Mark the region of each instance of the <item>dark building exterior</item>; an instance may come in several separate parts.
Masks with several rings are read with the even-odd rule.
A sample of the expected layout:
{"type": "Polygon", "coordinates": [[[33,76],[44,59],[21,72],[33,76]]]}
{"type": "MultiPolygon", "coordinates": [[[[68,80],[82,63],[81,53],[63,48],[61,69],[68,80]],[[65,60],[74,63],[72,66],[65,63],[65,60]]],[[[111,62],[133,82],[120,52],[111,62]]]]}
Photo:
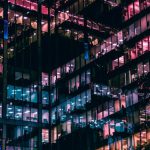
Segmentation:
{"type": "Polygon", "coordinates": [[[0,0],[0,88],[0,149],[7,150],[101,150],[150,150],[150,0],[44,0],[0,0]]]}

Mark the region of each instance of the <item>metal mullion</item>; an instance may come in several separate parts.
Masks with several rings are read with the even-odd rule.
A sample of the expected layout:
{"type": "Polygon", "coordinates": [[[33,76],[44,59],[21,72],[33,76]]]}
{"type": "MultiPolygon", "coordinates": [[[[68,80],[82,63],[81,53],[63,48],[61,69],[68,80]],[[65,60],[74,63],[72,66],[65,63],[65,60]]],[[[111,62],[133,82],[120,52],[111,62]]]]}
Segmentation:
{"type": "Polygon", "coordinates": [[[48,83],[49,89],[49,150],[52,150],[52,146],[51,143],[52,145],[51,140],[51,135],[52,125],[51,121],[52,113],[52,105],[50,95],[50,72],[48,75],[48,81],[49,85],[48,83]]]}
{"type": "MultiPolygon", "coordinates": [[[[6,120],[6,115],[7,109],[6,111],[7,103],[7,56],[8,58],[7,49],[7,45],[8,39],[6,39],[3,37],[4,50],[3,57],[3,96],[2,109],[3,107],[2,112],[2,116],[4,121],[3,124],[2,140],[2,149],[5,150],[6,148],[6,142],[7,132],[5,120],[6,120]]],[[[4,22],[5,20],[8,21],[8,0],[5,0],[4,3],[3,12],[3,14],[4,22]]],[[[5,30],[4,28],[6,27],[4,27],[3,30],[5,30]]],[[[4,24],[2,25],[4,26],[4,24]]],[[[8,25],[8,22],[7,23],[8,25]]],[[[5,32],[4,33],[5,35],[5,32]]]]}
{"type": "MultiPolygon", "coordinates": [[[[30,77],[29,75],[29,80],[31,80],[31,68],[32,70],[31,65],[31,43],[30,43],[29,44],[29,73],[30,77]]],[[[29,91],[29,102],[31,102],[31,94],[32,86],[31,85],[28,87],[29,91]]],[[[30,28],[29,31],[31,34],[31,16],[30,19],[30,21],[29,25],[30,23],[29,28],[30,28]]],[[[30,138],[30,142],[29,140],[30,144],[29,143],[30,146],[30,150],[31,148],[31,136],[30,138]]],[[[31,2],[30,4],[30,10],[31,8],[31,2]]],[[[30,116],[31,114],[31,109],[30,111],[30,116]]],[[[29,43],[30,41],[29,39],[29,43]]],[[[30,35],[30,34],[29,33],[29,35],[30,35]]],[[[29,38],[30,38],[30,37],[29,36],[29,38]]]]}
{"type": "MultiPolygon", "coordinates": [[[[49,89],[48,87],[49,98],[48,96],[49,100],[49,150],[52,150],[51,139],[51,134],[52,126],[51,128],[52,124],[51,122],[52,110],[52,105],[50,95],[50,73],[48,73],[48,85],[49,89]]],[[[51,39],[51,31],[50,24],[51,20],[50,11],[50,1],[52,0],[48,0],[48,7],[47,5],[48,9],[48,32],[49,42],[51,39]]]]}
{"type": "Polygon", "coordinates": [[[42,121],[42,101],[41,103],[42,98],[42,94],[41,79],[42,78],[41,75],[42,68],[41,63],[41,2],[42,4],[41,0],[36,1],[38,2],[38,8],[37,23],[37,39],[38,45],[37,43],[38,48],[37,46],[38,54],[38,149],[41,150],[42,150],[42,129],[41,125],[42,121]]]}
{"type": "MultiPolygon", "coordinates": [[[[30,43],[30,39],[29,39],[29,75],[30,75],[29,77],[31,81],[31,69],[33,68],[31,67],[31,43],[30,43]]],[[[31,85],[28,87],[29,88],[29,102],[31,102],[31,90],[32,90],[32,85],[31,85]]],[[[31,17],[30,17],[29,27],[30,29],[29,30],[31,34],[31,17]]],[[[30,9],[31,9],[31,3],[30,3],[30,9]]],[[[31,37],[33,37],[31,36],[31,37]]],[[[29,34],[30,35],[30,34],[29,34]]],[[[30,37],[29,37],[30,38],[30,37]]]]}

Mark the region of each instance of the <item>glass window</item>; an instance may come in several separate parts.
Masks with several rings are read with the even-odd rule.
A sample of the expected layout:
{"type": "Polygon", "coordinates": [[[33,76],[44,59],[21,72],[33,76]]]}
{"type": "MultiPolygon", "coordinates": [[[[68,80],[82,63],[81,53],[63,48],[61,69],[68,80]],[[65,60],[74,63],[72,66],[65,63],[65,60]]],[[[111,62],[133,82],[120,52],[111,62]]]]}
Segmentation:
{"type": "Polygon", "coordinates": [[[120,150],[121,148],[121,141],[120,140],[116,142],[116,150],[120,150]]]}
{"type": "Polygon", "coordinates": [[[147,130],[142,130],[141,133],[141,145],[143,145],[147,142],[146,131],[147,130]]]}
{"type": "Polygon", "coordinates": [[[42,91],[42,104],[49,104],[49,93],[46,91],[42,91]]]}
{"type": "Polygon", "coordinates": [[[60,66],[57,70],[57,79],[61,78],[61,71],[60,66]]]}
{"type": "Polygon", "coordinates": [[[71,133],[71,120],[69,120],[66,122],[67,132],[67,133],[71,133]]]}
{"type": "Polygon", "coordinates": [[[101,91],[103,96],[107,95],[108,93],[109,95],[110,89],[105,85],[101,85],[101,91]]]}
{"type": "Polygon", "coordinates": [[[74,77],[72,80],[71,78],[71,87],[70,85],[71,89],[70,87],[70,92],[74,92],[76,90],[75,79],[74,77]]]}
{"type": "Polygon", "coordinates": [[[77,76],[76,77],[76,89],[78,89],[80,85],[79,75],[77,76]]]}
{"type": "Polygon", "coordinates": [[[66,123],[65,121],[64,123],[62,123],[61,129],[61,133],[60,131],[61,136],[65,135],[67,131],[66,132],[67,128],[66,123]]]}
{"type": "Polygon", "coordinates": [[[131,105],[132,105],[132,98],[133,100],[131,91],[128,91],[126,94],[126,103],[127,107],[131,105]]]}
{"type": "Polygon", "coordinates": [[[74,59],[70,61],[70,72],[73,72],[75,69],[75,60],[74,59]]]}
{"type": "Polygon", "coordinates": [[[125,7],[124,6],[123,15],[125,21],[128,20],[128,9],[129,8],[125,7]]]}
{"type": "Polygon", "coordinates": [[[137,14],[140,12],[139,0],[135,0],[134,5],[134,13],[137,14]]]}
{"type": "Polygon", "coordinates": [[[122,31],[121,31],[117,33],[118,41],[119,44],[122,44],[123,42],[123,36],[122,31]]]}
{"type": "Polygon", "coordinates": [[[133,17],[134,13],[134,10],[133,3],[129,5],[128,8],[128,14],[129,18],[133,17]]]}
{"type": "Polygon", "coordinates": [[[30,121],[31,120],[30,111],[29,107],[24,107],[23,110],[23,120],[26,121],[30,121]]]}
{"type": "Polygon", "coordinates": [[[134,30],[135,32],[134,28],[134,24],[133,24],[129,26],[129,36],[130,38],[134,37],[134,30]]]}
{"type": "Polygon", "coordinates": [[[64,115],[68,114],[67,113],[67,102],[64,102],[61,106],[63,116],[64,115]]]}
{"type": "Polygon", "coordinates": [[[63,114],[62,115],[63,110],[62,110],[61,106],[59,106],[57,107],[57,111],[58,115],[57,113],[57,119],[61,119],[60,118],[63,114]]]}
{"type": "Polygon", "coordinates": [[[29,88],[23,88],[23,95],[22,93],[23,97],[22,95],[24,101],[30,101],[30,92],[29,88]]]}
{"type": "Polygon", "coordinates": [[[81,86],[84,86],[86,83],[85,77],[85,73],[84,71],[81,75],[81,86]]]}
{"type": "Polygon", "coordinates": [[[131,78],[132,82],[136,80],[138,76],[137,71],[137,67],[133,67],[130,71],[131,75],[131,78]]]}
{"type": "Polygon", "coordinates": [[[86,73],[86,84],[89,84],[91,79],[91,74],[90,70],[87,70],[86,73]]]}
{"type": "Polygon", "coordinates": [[[87,90],[87,101],[88,103],[91,102],[91,90],[89,90],[91,89],[87,90]]]}
{"type": "MultiPolygon", "coordinates": [[[[113,150],[115,149],[115,143],[110,143],[110,149],[113,150]]],[[[102,149],[100,149],[100,150],[104,150],[102,149]]],[[[110,140],[111,140],[111,139],[110,138],[110,140]]],[[[109,148],[108,147],[108,149],[109,149],[109,148]]],[[[98,150],[99,150],[99,149],[98,149],[98,150]]]]}
{"type": "Polygon", "coordinates": [[[143,66],[144,68],[144,74],[147,74],[150,70],[149,71],[150,65],[149,67],[149,62],[145,62],[143,66]]]}
{"type": "Polygon", "coordinates": [[[118,63],[118,59],[116,59],[112,61],[112,67],[113,71],[114,69],[118,68],[119,64],[118,63]]]}
{"type": "Polygon", "coordinates": [[[36,103],[37,103],[37,91],[36,90],[32,88],[31,91],[31,102],[36,103]]]}
{"type": "Polygon", "coordinates": [[[130,83],[131,83],[131,79],[129,71],[128,71],[124,74],[126,74],[125,77],[126,77],[125,84],[126,85],[130,83]]]}
{"type": "Polygon", "coordinates": [[[51,120],[52,124],[55,124],[56,123],[57,115],[57,111],[55,107],[53,110],[52,108],[51,116],[51,120]]]}
{"type": "Polygon", "coordinates": [[[6,114],[7,118],[12,119],[14,119],[14,106],[12,105],[7,105],[7,116],[6,114]]]}
{"type": "Polygon", "coordinates": [[[43,86],[47,86],[48,84],[48,74],[43,72],[42,73],[42,84],[43,86]]]}
{"type": "Polygon", "coordinates": [[[121,74],[120,75],[120,87],[122,87],[126,85],[126,75],[127,74],[123,73],[121,74]]]}
{"type": "Polygon", "coordinates": [[[117,35],[113,35],[112,38],[112,49],[115,49],[118,43],[117,39],[117,35]]]}
{"type": "Polygon", "coordinates": [[[86,101],[86,92],[82,92],[84,93],[81,93],[81,99],[82,105],[84,108],[86,101]]]}
{"type": "Polygon", "coordinates": [[[119,100],[115,100],[115,112],[120,111],[120,104],[119,100]]]}
{"type": "Polygon", "coordinates": [[[73,98],[70,100],[71,107],[70,108],[72,112],[75,108],[75,98],[73,98]]]}
{"type": "Polygon", "coordinates": [[[119,57],[119,67],[123,65],[124,65],[124,56],[120,56],[122,57],[119,57]]]}
{"type": "Polygon", "coordinates": [[[22,93],[22,88],[20,87],[15,87],[15,91],[14,89],[15,95],[15,100],[22,100],[22,97],[23,99],[25,95],[22,93]]]}
{"type": "Polygon", "coordinates": [[[51,131],[51,137],[52,143],[55,143],[57,138],[57,128],[55,126],[51,131]]]}
{"type": "Polygon", "coordinates": [[[143,32],[147,29],[147,25],[146,16],[142,18],[141,21],[141,32],[143,32]]]}
{"type": "Polygon", "coordinates": [[[133,104],[137,103],[138,101],[138,93],[137,89],[134,89],[132,92],[133,104]]]}
{"type": "Polygon", "coordinates": [[[101,53],[97,54],[100,56],[100,55],[104,55],[107,51],[106,47],[106,43],[102,43],[104,44],[101,44],[101,53]]]}
{"type": "Polygon", "coordinates": [[[111,37],[107,39],[106,44],[106,48],[107,46],[106,51],[104,48],[104,51],[109,52],[111,50],[112,40],[111,42],[111,37]]]}
{"type": "Polygon", "coordinates": [[[137,148],[138,145],[139,147],[140,143],[140,133],[136,133],[135,135],[134,133],[134,148],[137,148]]]}
{"type": "Polygon", "coordinates": [[[79,124],[80,122],[79,126],[83,128],[84,126],[85,128],[86,122],[86,115],[84,114],[80,116],[79,117],[79,124]]]}
{"type": "Polygon", "coordinates": [[[143,53],[148,52],[149,51],[148,44],[148,38],[144,38],[143,41],[143,53]]]}
{"type": "Polygon", "coordinates": [[[18,106],[15,106],[15,119],[17,120],[21,120],[22,118],[22,107],[18,106]]]}
{"type": "Polygon", "coordinates": [[[132,49],[130,52],[130,59],[132,60],[137,58],[138,54],[137,55],[137,50],[136,49],[132,49]]]}
{"type": "Polygon", "coordinates": [[[37,122],[38,116],[38,114],[37,109],[33,108],[31,108],[31,121],[36,122],[37,122]]]}
{"type": "Polygon", "coordinates": [[[135,31],[135,35],[136,35],[140,34],[141,30],[140,25],[140,20],[139,20],[135,22],[134,25],[135,31]]]}
{"type": "Polygon", "coordinates": [[[142,42],[140,40],[138,43],[137,41],[136,47],[137,55],[139,56],[143,54],[142,42]]]}
{"type": "Polygon", "coordinates": [[[10,99],[14,99],[15,94],[14,87],[15,86],[9,85],[8,84],[7,91],[7,98],[10,99]]]}
{"type": "Polygon", "coordinates": [[[123,32],[123,37],[125,41],[129,39],[129,27],[127,27],[122,30],[123,32]]]}
{"type": "Polygon", "coordinates": [[[129,146],[128,143],[127,138],[125,139],[123,139],[122,142],[123,145],[122,146],[123,150],[127,150],[129,146]]]}
{"type": "Polygon", "coordinates": [[[103,128],[104,134],[103,132],[104,139],[108,138],[109,134],[109,126],[107,122],[106,124],[104,124],[103,128]]]}
{"type": "Polygon", "coordinates": [[[84,54],[81,54],[81,66],[82,68],[85,64],[84,54]]]}
{"type": "Polygon", "coordinates": [[[52,72],[51,79],[50,83],[53,84],[55,84],[56,80],[56,70],[53,70],[52,72]]]}
{"type": "Polygon", "coordinates": [[[124,108],[126,108],[126,101],[125,97],[126,99],[125,95],[120,95],[121,106],[122,110],[124,108]]]}
{"type": "Polygon", "coordinates": [[[49,123],[49,111],[47,110],[42,110],[42,123],[49,123]]]}
{"type": "Polygon", "coordinates": [[[138,64],[138,73],[139,77],[143,75],[143,63],[139,63],[141,64],[138,64]]]}
{"type": "Polygon", "coordinates": [[[70,101],[67,101],[66,109],[66,113],[70,113],[71,108],[70,101]]]}
{"type": "Polygon", "coordinates": [[[140,121],[140,124],[144,124],[146,120],[146,115],[145,108],[140,108],[140,111],[135,111],[134,114],[134,119],[135,123],[139,123],[140,121]]]}
{"type": "Polygon", "coordinates": [[[66,64],[66,73],[70,73],[70,62],[66,64]]]}
{"type": "Polygon", "coordinates": [[[112,120],[112,122],[111,120],[109,124],[110,130],[110,134],[112,137],[115,131],[115,127],[114,120],[112,120]]]}
{"type": "Polygon", "coordinates": [[[88,111],[87,114],[87,121],[90,122],[92,121],[92,116],[91,111],[88,111]]]}
{"type": "Polygon", "coordinates": [[[57,97],[56,92],[56,88],[53,88],[50,93],[50,100],[52,104],[56,102],[57,97]]]}
{"type": "Polygon", "coordinates": [[[109,115],[114,114],[115,111],[114,106],[114,101],[110,101],[109,104],[109,115]]]}
{"type": "Polygon", "coordinates": [[[143,0],[140,2],[140,6],[141,10],[145,9],[147,7],[147,3],[146,0],[143,0]]]}
{"type": "Polygon", "coordinates": [[[42,142],[44,143],[48,143],[49,141],[49,133],[48,129],[42,129],[42,142]]]}
{"type": "Polygon", "coordinates": [[[82,108],[82,102],[79,94],[78,96],[77,94],[76,99],[76,108],[78,109],[82,108]]]}

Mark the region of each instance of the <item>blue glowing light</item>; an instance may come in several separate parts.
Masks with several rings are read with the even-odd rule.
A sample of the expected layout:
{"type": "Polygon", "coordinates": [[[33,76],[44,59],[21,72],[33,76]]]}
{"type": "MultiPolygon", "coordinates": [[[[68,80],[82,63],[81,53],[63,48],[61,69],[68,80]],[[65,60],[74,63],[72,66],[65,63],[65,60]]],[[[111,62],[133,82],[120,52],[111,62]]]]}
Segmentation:
{"type": "Polygon", "coordinates": [[[8,40],[8,21],[6,20],[4,20],[4,40],[8,40]]]}

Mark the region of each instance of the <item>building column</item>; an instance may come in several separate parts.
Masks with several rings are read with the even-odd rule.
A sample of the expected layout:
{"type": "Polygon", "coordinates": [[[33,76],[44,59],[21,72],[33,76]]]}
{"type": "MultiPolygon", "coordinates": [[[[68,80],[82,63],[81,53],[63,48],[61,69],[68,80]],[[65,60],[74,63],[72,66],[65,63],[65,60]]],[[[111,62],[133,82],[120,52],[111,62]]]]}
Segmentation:
{"type": "Polygon", "coordinates": [[[38,8],[37,23],[37,43],[38,41],[37,48],[38,56],[37,60],[38,70],[38,87],[37,85],[38,91],[38,149],[41,150],[42,150],[42,80],[41,82],[42,78],[42,61],[41,46],[41,37],[42,39],[41,34],[41,2],[42,4],[41,0],[38,0],[38,8]]]}
{"type": "Polygon", "coordinates": [[[7,49],[8,33],[8,0],[5,0],[4,3],[3,11],[3,15],[4,25],[3,23],[4,29],[3,27],[4,33],[3,38],[4,40],[3,45],[4,43],[3,54],[3,89],[2,96],[3,94],[2,109],[2,113],[3,125],[2,140],[3,138],[2,145],[2,150],[5,150],[6,148],[6,133],[7,135],[6,130],[6,119],[7,103],[7,49]]]}

